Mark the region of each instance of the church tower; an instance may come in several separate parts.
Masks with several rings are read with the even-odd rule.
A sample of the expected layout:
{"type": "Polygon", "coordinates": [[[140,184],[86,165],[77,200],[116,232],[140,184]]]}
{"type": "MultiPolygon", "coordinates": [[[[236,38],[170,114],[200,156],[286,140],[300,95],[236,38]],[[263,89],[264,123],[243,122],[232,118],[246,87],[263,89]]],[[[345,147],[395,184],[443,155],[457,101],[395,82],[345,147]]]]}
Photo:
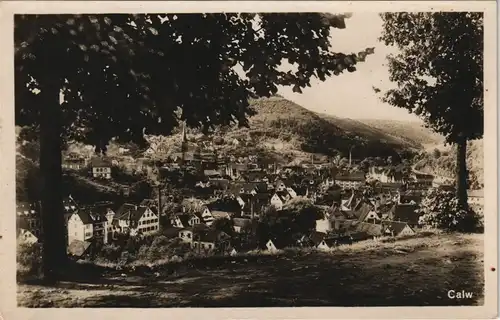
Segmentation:
{"type": "Polygon", "coordinates": [[[188,144],[186,130],[186,121],[183,121],[182,133],[181,142],[182,163],[183,165],[185,161],[185,155],[188,150],[188,144]]]}

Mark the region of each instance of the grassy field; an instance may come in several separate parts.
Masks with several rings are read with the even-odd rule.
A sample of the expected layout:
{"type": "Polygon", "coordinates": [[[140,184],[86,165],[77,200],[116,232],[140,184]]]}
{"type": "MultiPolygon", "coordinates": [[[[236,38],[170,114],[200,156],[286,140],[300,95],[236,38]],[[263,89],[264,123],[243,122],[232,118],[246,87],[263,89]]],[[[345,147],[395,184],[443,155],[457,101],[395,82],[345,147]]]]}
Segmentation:
{"type": "Polygon", "coordinates": [[[326,253],[292,250],[280,254],[247,256],[191,261],[189,267],[185,264],[158,266],[155,270],[130,272],[107,269],[97,270],[90,277],[90,271],[81,273],[87,275],[60,283],[55,287],[46,287],[36,283],[18,283],[18,305],[24,307],[269,307],[302,306],[433,306],[456,305],[482,305],[484,281],[483,272],[483,236],[450,234],[413,238],[390,243],[367,241],[344,247],[326,253]],[[447,297],[447,292],[452,289],[458,291],[464,290],[473,292],[473,298],[461,300],[452,300],[447,297]]]}

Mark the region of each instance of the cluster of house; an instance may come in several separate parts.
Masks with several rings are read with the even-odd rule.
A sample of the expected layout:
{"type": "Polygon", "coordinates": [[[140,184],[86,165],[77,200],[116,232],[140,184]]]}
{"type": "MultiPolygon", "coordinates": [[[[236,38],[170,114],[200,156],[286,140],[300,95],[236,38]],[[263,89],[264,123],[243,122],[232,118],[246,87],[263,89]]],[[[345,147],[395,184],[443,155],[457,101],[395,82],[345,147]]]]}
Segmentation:
{"type": "MultiPolygon", "coordinates": [[[[97,240],[107,243],[121,234],[136,236],[150,236],[162,229],[162,234],[180,239],[196,250],[208,250],[225,249],[231,246],[230,235],[211,227],[216,219],[231,219],[234,233],[249,233],[254,226],[253,218],[258,218],[267,207],[274,207],[279,213],[289,201],[297,197],[306,197],[316,204],[324,207],[325,217],[316,222],[316,231],[293,244],[280,239],[269,239],[266,248],[272,251],[283,246],[308,245],[326,249],[339,243],[390,235],[395,236],[414,233],[418,223],[417,207],[421,200],[422,191],[434,186],[433,175],[413,173],[408,177],[384,168],[372,168],[367,172],[342,172],[333,177],[329,173],[330,163],[306,163],[281,166],[273,162],[264,163],[255,157],[218,161],[217,156],[183,152],[173,155],[164,168],[177,164],[184,167],[197,167],[202,174],[195,187],[205,189],[223,190],[222,194],[215,192],[212,198],[206,201],[204,206],[194,211],[184,209],[168,217],[168,222],[160,226],[161,213],[159,201],[145,200],[138,204],[123,203],[117,207],[112,203],[100,203],[87,207],[80,207],[71,198],[64,202],[68,249],[80,252],[97,240]],[[368,180],[378,180],[373,195],[369,197],[361,192],[368,180]],[[339,186],[341,198],[335,201],[325,195],[333,185],[339,186]],[[220,200],[232,199],[235,206],[229,207],[220,200]],[[407,191],[399,191],[404,184],[407,191]]],[[[18,204],[18,240],[35,243],[41,234],[37,205],[18,204]]],[[[75,159],[63,163],[70,169],[79,169],[90,164],[94,178],[111,179],[112,160],[100,158],[85,160],[75,159]]],[[[472,191],[468,196],[471,203],[482,204],[482,193],[472,191]]]]}
{"type": "MultiPolygon", "coordinates": [[[[159,221],[160,217],[155,207],[144,205],[122,204],[116,209],[114,209],[113,203],[98,203],[92,206],[79,206],[71,197],[63,201],[64,213],[67,232],[66,234],[68,249],[74,248],[89,247],[92,242],[99,241],[105,244],[109,242],[119,234],[140,235],[151,235],[159,231],[160,227],[159,221]]],[[[17,238],[19,242],[30,243],[37,242],[42,234],[42,226],[40,222],[40,214],[39,205],[35,204],[18,203],[17,208],[17,225],[18,233],[17,238]]]]}
{"type": "Polygon", "coordinates": [[[394,236],[413,235],[419,226],[418,203],[422,196],[422,192],[412,192],[403,194],[398,191],[383,193],[373,197],[368,197],[361,192],[353,190],[350,197],[342,199],[340,203],[335,202],[331,207],[325,208],[323,218],[316,221],[316,230],[309,235],[305,235],[295,243],[291,243],[285,239],[271,239],[265,244],[268,250],[276,250],[292,246],[300,246],[315,247],[319,249],[330,249],[340,244],[346,244],[363,240],[374,239],[385,236],[394,236]]]}

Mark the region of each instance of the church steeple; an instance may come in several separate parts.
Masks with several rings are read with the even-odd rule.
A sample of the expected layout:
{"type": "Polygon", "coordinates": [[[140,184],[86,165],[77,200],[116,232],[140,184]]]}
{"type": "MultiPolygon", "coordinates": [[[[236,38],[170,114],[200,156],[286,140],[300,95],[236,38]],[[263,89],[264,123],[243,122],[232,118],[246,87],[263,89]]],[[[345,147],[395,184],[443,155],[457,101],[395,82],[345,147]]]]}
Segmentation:
{"type": "Polygon", "coordinates": [[[181,146],[182,160],[182,164],[184,164],[185,160],[185,154],[188,150],[188,146],[186,130],[186,121],[183,121],[182,131],[181,135],[181,146]]]}

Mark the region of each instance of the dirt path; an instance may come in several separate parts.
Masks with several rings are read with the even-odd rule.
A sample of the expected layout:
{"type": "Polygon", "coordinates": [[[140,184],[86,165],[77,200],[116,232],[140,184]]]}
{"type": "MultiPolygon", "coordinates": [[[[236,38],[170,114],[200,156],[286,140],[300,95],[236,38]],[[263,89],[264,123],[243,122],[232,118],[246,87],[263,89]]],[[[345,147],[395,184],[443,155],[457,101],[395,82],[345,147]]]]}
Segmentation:
{"type": "Polygon", "coordinates": [[[291,254],[262,256],[251,260],[228,260],[219,266],[186,268],[168,276],[160,270],[159,275],[130,275],[122,276],[116,272],[95,280],[75,282],[65,282],[51,288],[35,285],[19,284],[18,289],[18,301],[20,306],[31,307],[242,307],[301,306],[405,306],[446,305],[477,305],[483,302],[483,254],[482,235],[449,235],[438,237],[406,240],[377,249],[370,248],[362,250],[354,248],[332,253],[313,252],[291,256],[291,254]],[[461,300],[447,298],[449,290],[473,292],[473,298],[461,300]]]}

